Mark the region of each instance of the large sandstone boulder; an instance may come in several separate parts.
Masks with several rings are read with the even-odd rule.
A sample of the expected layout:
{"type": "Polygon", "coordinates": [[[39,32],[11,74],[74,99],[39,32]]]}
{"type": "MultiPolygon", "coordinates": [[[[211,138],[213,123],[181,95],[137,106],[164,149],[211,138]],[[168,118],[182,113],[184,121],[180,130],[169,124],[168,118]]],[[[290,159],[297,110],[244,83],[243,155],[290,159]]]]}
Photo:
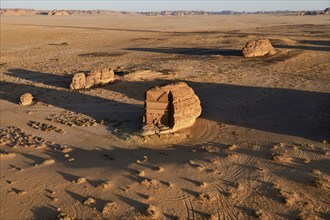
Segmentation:
{"type": "Polygon", "coordinates": [[[85,88],[90,88],[94,86],[97,86],[101,84],[101,72],[97,70],[95,71],[93,71],[86,76],[86,83],[85,88]]]}
{"type": "Polygon", "coordinates": [[[23,106],[29,105],[32,104],[33,98],[32,94],[28,93],[23,93],[25,94],[21,95],[19,104],[23,106]]]}
{"type": "Polygon", "coordinates": [[[183,82],[179,82],[177,83],[170,84],[160,87],[158,86],[151,89],[146,92],[145,109],[144,123],[143,134],[148,135],[158,133],[164,133],[173,132],[185,128],[192,126],[200,115],[202,110],[201,108],[200,101],[196,94],[194,93],[193,89],[183,82]]]}
{"type": "Polygon", "coordinates": [[[78,73],[74,74],[74,75],[72,79],[72,81],[70,85],[70,89],[81,89],[85,88],[86,82],[86,78],[84,73],[78,73]]]}
{"type": "Polygon", "coordinates": [[[272,55],[276,54],[276,50],[275,49],[272,45],[268,39],[261,39],[257,40],[254,40],[248,41],[246,45],[242,50],[244,57],[255,57],[268,55],[272,55]]]}
{"type": "Polygon", "coordinates": [[[100,84],[106,84],[110,83],[114,81],[114,71],[110,68],[104,68],[106,69],[99,70],[101,74],[100,80],[100,84]]]}
{"type": "Polygon", "coordinates": [[[106,68],[102,69],[96,69],[85,75],[84,73],[78,73],[73,76],[72,81],[70,87],[70,89],[87,89],[96,86],[107,84],[115,81],[115,77],[114,72],[111,68],[106,68]]]}

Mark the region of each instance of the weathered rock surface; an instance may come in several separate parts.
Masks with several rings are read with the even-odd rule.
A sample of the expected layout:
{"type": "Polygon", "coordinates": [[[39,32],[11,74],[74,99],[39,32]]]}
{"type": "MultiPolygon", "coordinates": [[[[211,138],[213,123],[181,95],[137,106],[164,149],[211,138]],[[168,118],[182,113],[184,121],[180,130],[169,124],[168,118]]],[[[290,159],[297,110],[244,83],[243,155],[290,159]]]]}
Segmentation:
{"type": "Polygon", "coordinates": [[[197,97],[192,88],[182,81],[177,83],[170,84],[160,87],[155,87],[151,89],[146,92],[145,109],[144,123],[143,134],[148,135],[158,133],[164,133],[173,132],[185,128],[192,126],[200,115],[202,111],[199,98],[197,97]]]}
{"type": "Polygon", "coordinates": [[[97,86],[101,84],[101,72],[99,71],[93,71],[87,75],[86,78],[86,83],[85,88],[90,88],[94,86],[97,86]]]}
{"type": "Polygon", "coordinates": [[[52,10],[54,11],[50,11],[49,10],[48,15],[63,16],[70,15],[67,11],[60,10],[62,11],[52,10]]]}
{"type": "Polygon", "coordinates": [[[329,7],[324,10],[324,14],[330,14],[330,7],[329,7]]]}
{"type": "Polygon", "coordinates": [[[101,74],[100,81],[101,84],[106,84],[110,83],[114,81],[114,71],[110,68],[104,68],[106,69],[99,70],[100,74],[101,74]]]}
{"type": "Polygon", "coordinates": [[[72,81],[70,85],[70,89],[81,89],[85,88],[86,84],[86,78],[84,73],[78,73],[74,74],[74,75],[72,79],[72,81]]]}
{"type": "Polygon", "coordinates": [[[37,15],[38,11],[37,10],[29,9],[1,9],[0,12],[1,15],[16,15],[14,16],[23,15],[37,15]]]}
{"type": "Polygon", "coordinates": [[[267,39],[260,39],[258,40],[254,40],[248,41],[246,45],[242,50],[244,57],[255,57],[268,55],[272,55],[276,54],[276,50],[275,49],[272,45],[270,41],[267,39]]]}
{"type": "Polygon", "coordinates": [[[84,73],[78,73],[73,76],[72,81],[70,87],[70,89],[85,89],[90,88],[96,86],[107,84],[112,82],[115,81],[115,77],[114,72],[111,68],[107,68],[103,69],[96,69],[85,75],[84,73]]]}
{"type": "Polygon", "coordinates": [[[24,106],[32,104],[33,98],[32,94],[28,93],[23,93],[25,94],[21,95],[20,99],[20,103],[19,104],[24,106]]]}

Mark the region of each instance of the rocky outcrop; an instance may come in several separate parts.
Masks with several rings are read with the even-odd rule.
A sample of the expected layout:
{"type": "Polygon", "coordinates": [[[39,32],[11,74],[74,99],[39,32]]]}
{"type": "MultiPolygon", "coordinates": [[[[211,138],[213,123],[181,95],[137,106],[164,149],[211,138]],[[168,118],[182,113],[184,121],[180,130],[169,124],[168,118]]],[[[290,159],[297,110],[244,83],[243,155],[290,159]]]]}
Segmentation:
{"type": "Polygon", "coordinates": [[[276,54],[276,50],[275,49],[272,45],[270,41],[267,39],[260,39],[258,40],[254,40],[248,41],[246,45],[242,50],[244,57],[255,57],[268,55],[272,55],[276,54]]]}
{"type": "Polygon", "coordinates": [[[84,73],[78,73],[74,74],[74,75],[72,79],[72,81],[70,85],[70,89],[76,90],[77,89],[81,89],[85,88],[86,84],[86,78],[84,73]]]}
{"type": "Polygon", "coordinates": [[[100,84],[106,84],[110,83],[114,81],[114,72],[111,68],[107,68],[105,69],[99,70],[99,71],[101,74],[100,80],[100,84]]]}
{"type": "Polygon", "coordinates": [[[104,69],[100,69],[94,70],[89,73],[85,75],[84,73],[77,73],[73,75],[72,81],[70,85],[70,89],[76,90],[77,89],[87,89],[96,86],[107,84],[112,82],[115,81],[114,71],[110,68],[106,68],[104,69]]]}
{"type": "Polygon", "coordinates": [[[32,104],[33,98],[32,94],[28,93],[23,93],[25,94],[21,95],[19,104],[23,106],[29,105],[32,104]]]}
{"type": "Polygon", "coordinates": [[[327,8],[323,11],[325,15],[326,14],[330,14],[330,7],[327,8]]]}
{"type": "Polygon", "coordinates": [[[315,11],[302,11],[304,12],[299,12],[298,14],[299,16],[310,15],[318,15],[319,13],[315,11]]]}
{"type": "Polygon", "coordinates": [[[49,11],[48,14],[49,15],[62,16],[66,16],[71,14],[66,11],[60,10],[62,11],[52,10],[54,11],[49,11]]]}
{"type": "Polygon", "coordinates": [[[91,88],[91,87],[100,85],[101,81],[101,72],[99,71],[93,71],[86,76],[86,81],[85,88],[91,88]]]}
{"type": "Polygon", "coordinates": [[[199,98],[198,98],[193,89],[183,82],[179,82],[177,83],[170,84],[160,87],[155,87],[151,89],[146,92],[145,109],[144,121],[143,134],[148,135],[158,133],[167,133],[176,131],[185,128],[192,126],[200,115],[202,111],[199,98]]]}
{"type": "Polygon", "coordinates": [[[1,9],[0,12],[1,15],[12,15],[16,16],[23,15],[37,15],[38,11],[31,9],[1,9]]]}

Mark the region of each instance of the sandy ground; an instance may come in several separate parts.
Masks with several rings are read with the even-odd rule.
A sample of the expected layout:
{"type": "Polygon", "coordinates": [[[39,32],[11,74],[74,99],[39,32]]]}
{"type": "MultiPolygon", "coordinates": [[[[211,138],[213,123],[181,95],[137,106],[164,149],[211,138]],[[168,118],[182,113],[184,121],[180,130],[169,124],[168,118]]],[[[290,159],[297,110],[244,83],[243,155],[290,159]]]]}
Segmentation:
{"type": "Polygon", "coordinates": [[[330,175],[330,67],[329,16],[248,15],[175,17],[110,16],[69,16],[61,17],[33,16],[1,17],[1,69],[0,192],[0,219],[57,219],[58,215],[81,219],[330,219],[330,175]],[[148,88],[174,81],[185,81],[192,87],[201,100],[203,112],[193,127],[176,133],[159,136],[141,137],[139,133],[142,123],[144,93],[148,88]],[[112,84],[84,91],[68,91],[72,74],[98,67],[114,67],[120,80],[112,84]],[[249,59],[241,57],[241,49],[249,39],[269,38],[278,52],[275,56],[249,59]],[[18,106],[20,95],[28,91],[36,98],[32,106],[18,106]]]}

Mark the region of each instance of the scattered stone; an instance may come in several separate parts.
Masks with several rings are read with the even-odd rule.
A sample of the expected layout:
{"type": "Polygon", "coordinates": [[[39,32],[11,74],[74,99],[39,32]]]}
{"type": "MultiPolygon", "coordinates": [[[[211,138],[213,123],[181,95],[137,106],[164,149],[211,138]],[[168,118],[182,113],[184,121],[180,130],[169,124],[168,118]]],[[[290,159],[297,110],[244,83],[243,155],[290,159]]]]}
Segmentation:
{"type": "Polygon", "coordinates": [[[205,182],[201,182],[199,185],[200,188],[204,188],[207,187],[208,184],[205,182]]]}
{"type": "Polygon", "coordinates": [[[74,220],[74,218],[62,212],[57,216],[58,218],[58,220],[74,220]]]}
{"type": "Polygon", "coordinates": [[[218,150],[215,146],[208,145],[200,147],[205,151],[209,153],[214,153],[218,151],[218,150]]]}
{"type": "Polygon", "coordinates": [[[87,182],[86,181],[86,179],[82,177],[80,178],[79,178],[76,180],[71,181],[76,184],[79,184],[87,182]]]}
{"type": "Polygon", "coordinates": [[[268,39],[261,39],[257,40],[254,40],[248,41],[246,45],[242,50],[244,57],[255,57],[268,55],[272,55],[276,54],[276,51],[268,39]]]}
{"type": "Polygon", "coordinates": [[[116,210],[116,204],[113,202],[109,202],[105,204],[102,210],[102,214],[105,215],[110,215],[115,208],[116,210]]]}
{"type": "Polygon", "coordinates": [[[19,104],[23,106],[26,106],[32,104],[33,98],[32,94],[28,93],[23,93],[25,94],[21,95],[19,104]]]}
{"type": "Polygon", "coordinates": [[[44,160],[41,164],[37,164],[34,166],[37,166],[42,165],[40,166],[45,165],[50,165],[56,162],[54,161],[56,160],[51,159],[48,159],[44,160]]]}
{"type": "Polygon", "coordinates": [[[141,170],[137,170],[137,175],[141,177],[145,176],[145,171],[141,170]]]}
{"type": "Polygon", "coordinates": [[[96,120],[92,119],[85,118],[82,114],[68,111],[66,111],[59,114],[51,114],[51,115],[47,117],[47,120],[72,127],[76,126],[80,126],[87,127],[94,126],[97,124],[96,120]]]}
{"type": "Polygon", "coordinates": [[[0,145],[5,145],[9,146],[13,148],[21,147],[38,148],[50,145],[52,143],[43,138],[38,137],[26,134],[23,130],[19,128],[14,126],[11,126],[4,129],[0,128],[0,145]]]}
{"type": "Polygon", "coordinates": [[[150,204],[147,209],[146,212],[147,216],[151,218],[152,219],[156,219],[158,218],[160,213],[159,212],[157,208],[153,205],[150,204]]]}
{"type": "Polygon", "coordinates": [[[33,128],[35,128],[35,129],[44,131],[53,132],[61,133],[62,134],[66,132],[63,129],[56,127],[52,125],[39,122],[31,121],[29,125],[33,128]]]}
{"type": "Polygon", "coordinates": [[[210,195],[206,193],[199,193],[197,197],[199,200],[204,201],[208,201],[210,202],[216,200],[216,197],[210,195]]]}
{"type": "Polygon", "coordinates": [[[255,213],[256,217],[257,217],[262,220],[268,220],[268,218],[266,214],[261,210],[256,210],[255,213]]]}
{"type": "Polygon", "coordinates": [[[328,189],[329,191],[330,187],[330,178],[326,177],[316,177],[314,181],[314,185],[319,188],[326,189],[328,189]]]}
{"type": "Polygon", "coordinates": [[[163,172],[165,169],[164,168],[160,166],[161,167],[157,167],[157,171],[159,172],[163,172]]]}
{"type": "Polygon", "coordinates": [[[112,185],[110,181],[109,181],[102,183],[95,188],[100,189],[104,190],[108,189],[112,187],[112,185]]]}
{"type": "Polygon", "coordinates": [[[178,83],[169,84],[161,87],[157,86],[151,89],[146,92],[144,124],[143,131],[143,135],[150,135],[160,133],[167,133],[176,131],[185,128],[192,126],[200,115],[202,111],[199,98],[195,94],[193,89],[183,82],[176,82],[178,83]]]}
{"type": "Polygon", "coordinates": [[[293,159],[289,156],[284,154],[274,154],[272,159],[276,161],[285,162],[289,162],[293,159]]]}
{"type": "Polygon", "coordinates": [[[85,205],[91,206],[96,204],[96,200],[90,197],[82,203],[85,205]]]}
{"type": "Polygon", "coordinates": [[[233,145],[228,146],[228,148],[226,149],[230,150],[234,150],[238,148],[238,146],[233,144],[233,145]]]}

